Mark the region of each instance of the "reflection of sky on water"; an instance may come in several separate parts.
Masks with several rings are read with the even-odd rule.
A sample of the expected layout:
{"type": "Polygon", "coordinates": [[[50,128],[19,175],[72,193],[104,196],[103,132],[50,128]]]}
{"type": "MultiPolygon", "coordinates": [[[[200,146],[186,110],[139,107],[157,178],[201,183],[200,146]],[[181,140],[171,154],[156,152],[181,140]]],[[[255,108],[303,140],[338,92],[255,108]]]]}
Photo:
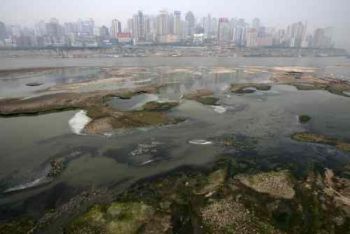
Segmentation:
{"type": "Polygon", "coordinates": [[[35,92],[39,91],[44,90],[53,86],[61,84],[67,84],[77,82],[90,80],[93,78],[97,78],[101,68],[62,68],[60,69],[49,70],[44,72],[28,72],[24,74],[16,73],[4,76],[0,76],[0,97],[17,97],[22,96],[31,95],[35,92]],[[26,84],[35,82],[33,83],[43,83],[39,86],[27,86],[26,84]]]}

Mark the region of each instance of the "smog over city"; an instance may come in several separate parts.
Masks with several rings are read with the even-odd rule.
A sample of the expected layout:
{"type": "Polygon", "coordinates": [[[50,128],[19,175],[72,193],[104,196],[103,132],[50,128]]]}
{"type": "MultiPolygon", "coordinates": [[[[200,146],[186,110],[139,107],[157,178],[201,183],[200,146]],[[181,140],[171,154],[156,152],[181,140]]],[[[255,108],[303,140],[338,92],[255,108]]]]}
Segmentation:
{"type": "Polygon", "coordinates": [[[350,233],[350,2],[346,0],[253,0],[239,1],[179,0],[175,1],[145,0],[114,1],[110,0],[0,0],[0,233],[104,233],[108,234],[159,233],[233,233],[243,234],[260,233],[350,233]]]}

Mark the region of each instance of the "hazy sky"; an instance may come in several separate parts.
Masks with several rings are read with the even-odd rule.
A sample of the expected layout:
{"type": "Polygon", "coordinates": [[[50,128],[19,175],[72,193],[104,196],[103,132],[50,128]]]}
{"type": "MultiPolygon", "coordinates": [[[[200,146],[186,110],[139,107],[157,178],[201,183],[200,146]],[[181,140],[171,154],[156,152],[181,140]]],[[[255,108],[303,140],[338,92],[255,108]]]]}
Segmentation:
{"type": "Polygon", "coordinates": [[[210,13],[216,17],[239,17],[247,19],[249,23],[255,17],[259,17],[266,26],[284,26],[289,23],[297,21],[307,21],[310,28],[331,26],[335,27],[337,34],[337,40],[340,44],[347,43],[348,39],[340,40],[338,39],[350,36],[350,0],[172,0],[174,1],[166,0],[0,0],[0,21],[12,24],[32,24],[42,19],[46,20],[52,17],[58,18],[61,22],[68,21],[74,21],[80,18],[93,18],[99,26],[103,24],[109,26],[111,19],[116,18],[120,19],[124,21],[138,10],[142,10],[146,14],[157,14],[160,10],[165,9],[169,11],[178,10],[184,13],[189,10],[193,11],[196,17],[200,17],[210,13]]]}

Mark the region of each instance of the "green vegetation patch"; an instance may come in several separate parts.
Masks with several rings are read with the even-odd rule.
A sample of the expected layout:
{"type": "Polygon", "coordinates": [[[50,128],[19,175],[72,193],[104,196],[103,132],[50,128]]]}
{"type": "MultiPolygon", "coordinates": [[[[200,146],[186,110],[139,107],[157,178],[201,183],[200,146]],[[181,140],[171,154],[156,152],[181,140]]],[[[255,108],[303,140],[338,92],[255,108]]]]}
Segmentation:
{"type": "Polygon", "coordinates": [[[16,234],[31,233],[35,226],[35,224],[33,220],[28,218],[20,218],[10,222],[4,223],[0,223],[0,233],[7,234],[16,234]]]}
{"type": "Polygon", "coordinates": [[[93,207],[87,212],[81,216],[75,219],[66,229],[67,233],[103,233],[124,234],[135,233],[152,217],[154,213],[154,209],[150,206],[140,202],[129,202],[123,203],[117,202],[107,206],[97,205],[93,207]]]}

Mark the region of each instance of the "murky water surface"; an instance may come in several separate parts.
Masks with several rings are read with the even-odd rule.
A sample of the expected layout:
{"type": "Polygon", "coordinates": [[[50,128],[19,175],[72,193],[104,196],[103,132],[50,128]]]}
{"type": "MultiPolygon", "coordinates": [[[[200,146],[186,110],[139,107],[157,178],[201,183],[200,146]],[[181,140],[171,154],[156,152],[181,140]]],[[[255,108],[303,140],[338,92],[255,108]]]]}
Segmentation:
{"type": "MultiPolygon", "coordinates": [[[[342,79],[350,79],[350,66],[335,66],[339,64],[350,64],[345,58],[329,59],[252,59],[232,60],[228,58],[191,60],[178,58],[159,62],[161,66],[149,59],[143,60],[135,59],[108,61],[108,66],[133,67],[142,66],[143,71],[128,70],[129,79],[121,78],[122,70],[112,74],[101,61],[91,60],[75,61],[86,67],[64,68],[43,72],[6,74],[0,77],[0,97],[22,97],[39,95],[43,92],[53,92],[55,87],[71,88],[75,91],[132,87],[142,85],[165,84],[158,94],[140,94],[129,99],[111,98],[107,105],[122,110],[137,110],[148,101],[180,101],[180,105],[170,111],[168,115],[184,117],[188,120],[177,125],[114,131],[112,135],[100,136],[77,135],[73,132],[69,122],[79,110],[26,117],[0,118],[0,212],[0,218],[5,218],[17,211],[35,212],[35,204],[42,204],[37,212],[43,211],[58,199],[57,186],[61,185],[61,193],[73,194],[88,188],[108,187],[117,190],[139,179],[167,171],[185,165],[203,165],[214,160],[222,154],[231,154],[237,157],[258,157],[262,167],[272,168],[276,162],[294,163],[302,168],[312,161],[317,161],[328,167],[336,167],[350,160],[350,155],[339,151],[333,147],[295,142],[289,138],[292,133],[307,130],[344,139],[350,140],[350,98],[339,96],[323,91],[298,91],[293,86],[276,85],[269,91],[259,91],[249,94],[238,95],[226,91],[231,83],[254,82],[266,82],[271,74],[265,71],[256,72],[246,71],[245,65],[255,65],[271,67],[281,65],[285,66],[298,65],[318,67],[325,73],[337,76],[342,79]],[[203,105],[197,102],[182,99],[184,94],[197,89],[211,89],[219,99],[218,106],[203,105]],[[62,175],[52,181],[42,181],[51,159],[66,158],[68,163],[62,175]],[[229,148],[222,145],[223,139],[233,139],[243,146],[229,148]],[[309,124],[300,124],[296,117],[301,114],[307,114],[313,118],[309,124]],[[212,67],[224,67],[231,70],[223,72],[212,72],[212,67]],[[26,86],[30,82],[42,82],[40,86],[26,86]]],[[[45,61],[43,65],[56,66],[56,62],[45,61]]],[[[63,68],[68,62],[63,61],[63,68]]],[[[31,60],[27,66],[33,65],[31,60]]]]}

